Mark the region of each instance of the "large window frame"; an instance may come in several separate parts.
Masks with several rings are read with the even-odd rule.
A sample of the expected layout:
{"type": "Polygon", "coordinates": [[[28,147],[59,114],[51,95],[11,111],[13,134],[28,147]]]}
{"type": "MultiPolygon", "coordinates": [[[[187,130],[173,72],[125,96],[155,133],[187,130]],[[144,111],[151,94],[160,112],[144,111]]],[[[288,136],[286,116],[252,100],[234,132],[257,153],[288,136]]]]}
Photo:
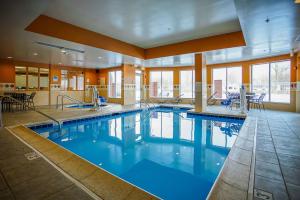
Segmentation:
{"type": "Polygon", "coordinates": [[[266,66],[267,64],[268,68],[268,74],[267,72],[268,83],[267,87],[266,96],[264,99],[265,102],[276,103],[290,104],[291,102],[290,84],[291,80],[291,60],[287,59],[288,60],[282,60],[274,61],[270,62],[258,63],[251,65],[251,92],[256,92],[256,90],[254,87],[254,79],[253,81],[254,74],[253,69],[254,71],[254,66],[264,65],[266,66]],[[272,69],[272,64],[278,63],[282,63],[280,62],[289,62],[289,80],[285,83],[288,85],[284,85],[287,89],[288,87],[288,101],[280,100],[276,100],[272,99],[272,96],[275,94],[273,93],[272,92],[272,86],[274,82],[272,80],[272,72],[271,67],[272,69]]]}
{"type": "Polygon", "coordinates": [[[174,96],[174,71],[169,70],[163,71],[159,71],[153,70],[155,71],[150,71],[150,87],[149,96],[152,98],[173,98],[174,96]],[[171,85],[166,85],[166,81],[167,80],[163,79],[167,77],[167,74],[172,76],[171,77],[170,82],[171,80],[171,85]],[[154,77],[152,76],[156,73],[156,74],[160,74],[158,78],[157,77],[155,78],[159,80],[157,82],[153,81],[154,77]],[[164,88],[166,88],[169,90],[164,90],[164,88]],[[153,89],[157,88],[156,89],[156,90],[153,89]],[[155,83],[157,84],[154,84],[155,83]]]}
{"type": "Polygon", "coordinates": [[[179,88],[180,90],[179,92],[180,98],[187,99],[194,99],[195,97],[195,70],[180,70],[179,74],[180,84],[179,82],[180,86],[179,88]],[[182,80],[183,72],[188,72],[192,74],[190,79],[191,84],[189,82],[188,85],[191,85],[191,91],[191,95],[186,95],[184,94],[183,85],[184,85],[182,80]]]}
{"type": "Polygon", "coordinates": [[[74,71],[63,69],[59,71],[61,71],[61,82],[60,80],[61,90],[64,91],[84,91],[85,83],[85,76],[83,71],[74,71]]]}
{"type": "Polygon", "coordinates": [[[215,70],[225,70],[225,86],[223,89],[223,84],[222,86],[222,90],[221,97],[217,95],[216,96],[217,99],[224,99],[226,98],[226,94],[224,93],[231,92],[235,92],[239,92],[239,88],[236,89],[234,89],[231,91],[230,90],[228,83],[229,75],[228,71],[233,69],[237,69],[240,70],[240,85],[239,87],[243,84],[243,75],[242,66],[223,66],[225,67],[221,67],[213,68],[212,71],[212,90],[214,94],[216,89],[216,86],[214,82],[215,80],[214,74],[215,70]],[[225,91],[223,94],[223,91],[225,87],[225,91]]]}
{"type": "Polygon", "coordinates": [[[49,91],[50,75],[50,69],[45,67],[22,66],[21,66],[15,66],[15,84],[16,90],[31,91],[49,91]],[[24,79],[23,83],[21,87],[18,86],[18,82],[20,81],[20,77],[24,77],[21,79],[24,79]],[[42,80],[46,80],[46,84],[41,83],[42,80]],[[21,68],[25,70],[21,70],[23,72],[20,72],[21,68]],[[46,79],[43,78],[46,77],[46,79]]]}
{"type": "Polygon", "coordinates": [[[114,70],[116,71],[112,71],[108,72],[108,97],[111,98],[121,98],[122,96],[122,71],[120,70],[114,70]]]}

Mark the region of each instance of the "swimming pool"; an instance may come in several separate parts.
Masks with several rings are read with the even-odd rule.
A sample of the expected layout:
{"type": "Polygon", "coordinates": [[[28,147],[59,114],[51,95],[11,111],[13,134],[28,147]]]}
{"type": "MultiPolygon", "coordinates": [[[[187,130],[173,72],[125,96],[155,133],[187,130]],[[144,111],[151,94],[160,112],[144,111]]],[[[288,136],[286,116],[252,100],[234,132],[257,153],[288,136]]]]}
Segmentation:
{"type": "Polygon", "coordinates": [[[242,119],[212,117],[188,114],[186,110],[167,108],[156,108],[152,110],[139,111],[121,114],[116,114],[95,119],[83,120],[65,123],[62,127],[62,131],[55,131],[56,127],[32,127],[33,130],[69,150],[93,163],[103,169],[159,197],[163,199],[205,199],[212,187],[237,136],[243,123],[242,119]]]}

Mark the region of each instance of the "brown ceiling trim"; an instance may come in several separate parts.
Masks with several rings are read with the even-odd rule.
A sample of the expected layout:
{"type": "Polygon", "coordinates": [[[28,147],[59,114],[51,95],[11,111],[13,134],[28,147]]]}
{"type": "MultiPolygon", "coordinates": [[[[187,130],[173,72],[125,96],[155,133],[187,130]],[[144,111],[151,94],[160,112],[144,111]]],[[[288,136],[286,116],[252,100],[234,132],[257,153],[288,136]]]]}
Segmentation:
{"type": "Polygon", "coordinates": [[[41,15],[33,21],[25,30],[32,32],[54,37],[82,44],[115,52],[139,58],[144,58],[144,49],[128,43],[112,38],[108,36],[84,29],[74,25],[43,15],[41,15]]]}
{"type": "Polygon", "coordinates": [[[145,50],[145,59],[149,59],[168,56],[184,54],[190,53],[210,51],[220,49],[230,48],[235,47],[246,46],[246,43],[242,32],[240,31],[236,32],[230,33],[214,36],[197,39],[162,46],[151,48],[145,50]]]}
{"type": "Polygon", "coordinates": [[[244,46],[246,45],[242,31],[225,34],[203,38],[186,41],[152,48],[146,49],[112,38],[108,36],[85,29],[50,17],[43,15],[41,15],[33,21],[25,30],[57,38],[82,44],[118,53],[143,59],[149,59],[191,53],[201,52],[235,47],[244,46]]]}

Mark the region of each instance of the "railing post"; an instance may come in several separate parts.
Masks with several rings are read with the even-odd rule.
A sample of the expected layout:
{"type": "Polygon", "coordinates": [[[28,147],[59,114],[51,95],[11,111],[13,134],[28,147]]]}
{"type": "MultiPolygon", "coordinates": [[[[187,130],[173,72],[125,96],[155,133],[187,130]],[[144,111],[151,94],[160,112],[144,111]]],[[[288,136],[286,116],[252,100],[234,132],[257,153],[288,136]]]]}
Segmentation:
{"type": "Polygon", "coordinates": [[[0,99],[0,127],[1,129],[3,125],[2,120],[2,99],[0,99]]]}
{"type": "Polygon", "coordinates": [[[62,111],[64,107],[64,102],[63,99],[64,101],[64,96],[62,96],[62,111]]]}

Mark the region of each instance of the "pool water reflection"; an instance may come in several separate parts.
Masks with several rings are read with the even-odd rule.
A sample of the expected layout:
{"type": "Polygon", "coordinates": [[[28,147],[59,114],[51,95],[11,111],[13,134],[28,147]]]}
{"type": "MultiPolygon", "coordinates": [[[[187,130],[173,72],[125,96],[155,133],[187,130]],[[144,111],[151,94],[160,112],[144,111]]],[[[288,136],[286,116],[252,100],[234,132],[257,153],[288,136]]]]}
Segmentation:
{"type": "Polygon", "coordinates": [[[195,115],[188,115],[185,111],[163,108],[159,108],[152,111],[146,111],[117,115],[88,121],[76,122],[70,124],[64,125],[61,132],[57,132],[52,128],[39,128],[34,130],[58,144],[66,148],[104,169],[149,192],[163,199],[205,199],[209,192],[233,144],[242,125],[243,121],[234,119],[207,117],[195,115]]]}

